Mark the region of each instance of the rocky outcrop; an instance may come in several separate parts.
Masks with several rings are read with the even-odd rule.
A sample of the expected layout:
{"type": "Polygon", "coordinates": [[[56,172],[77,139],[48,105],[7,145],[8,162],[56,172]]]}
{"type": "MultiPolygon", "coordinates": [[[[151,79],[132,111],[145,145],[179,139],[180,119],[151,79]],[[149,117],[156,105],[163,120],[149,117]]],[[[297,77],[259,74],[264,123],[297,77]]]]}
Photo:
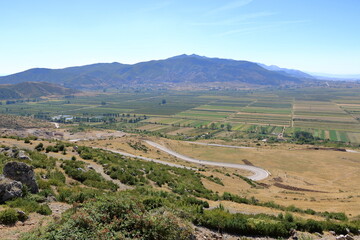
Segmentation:
{"type": "Polygon", "coordinates": [[[21,150],[20,149],[17,155],[17,158],[23,160],[28,160],[32,161],[32,159],[27,155],[26,155],[25,151],[21,150]]]}
{"type": "Polygon", "coordinates": [[[14,198],[21,197],[22,195],[22,186],[23,186],[21,182],[4,177],[6,176],[0,175],[0,203],[2,203],[8,200],[10,200],[14,198]]]}
{"type": "Polygon", "coordinates": [[[18,181],[27,186],[32,193],[36,193],[40,190],[38,190],[38,186],[36,181],[34,172],[32,167],[24,163],[20,162],[9,162],[5,164],[3,171],[3,173],[5,177],[13,180],[18,181]]]}
{"type": "Polygon", "coordinates": [[[8,148],[0,148],[0,152],[4,154],[6,156],[13,158],[17,158],[23,160],[28,160],[32,161],[32,159],[28,156],[24,150],[19,150],[15,148],[10,148],[6,147],[8,148]]]}

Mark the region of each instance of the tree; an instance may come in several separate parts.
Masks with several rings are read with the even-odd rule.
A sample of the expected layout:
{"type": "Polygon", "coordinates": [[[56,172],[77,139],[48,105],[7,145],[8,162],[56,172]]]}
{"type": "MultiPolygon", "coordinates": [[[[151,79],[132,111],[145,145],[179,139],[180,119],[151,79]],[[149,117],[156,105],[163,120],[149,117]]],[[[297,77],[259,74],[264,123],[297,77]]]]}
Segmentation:
{"type": "Polygon", "coordinates": [[[38,151],[42,151],[44,149],[43,144],[44,143],[40,143],[34,148],[38,151]]]}
{"type": "Polygon", "coordinates": [[[163,99],[161,103],[164,104],[166,104],[166,99],[163,99]]]}
{"type": "Polygon", "coordinates": [[[230,124],[227,124],[226,127],[227,131],[231,131],[232,127],[230,124]]]}

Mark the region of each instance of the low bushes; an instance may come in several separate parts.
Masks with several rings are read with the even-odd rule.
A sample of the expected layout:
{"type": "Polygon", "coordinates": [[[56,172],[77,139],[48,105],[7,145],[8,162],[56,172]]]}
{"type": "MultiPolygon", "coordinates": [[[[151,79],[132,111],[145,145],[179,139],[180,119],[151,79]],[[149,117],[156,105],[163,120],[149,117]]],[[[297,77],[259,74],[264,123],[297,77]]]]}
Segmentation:
{"type": "Polygon", "coordinates": [[[43,234],[36,232],[28,235],[24,238],[30,240],[53,239],[126,239],[181,240],[190,239],[192,231],[187,222],[180,218],[170,209],[165,207],[157,206],[153,208],[149,208],[139,199],[127,194],[123,194],[115,197],[102,197],[95,200],[87,202],[80,208],[76,208],[65,215],[62,221],[49,226],[43,234]]]}
{"type": "Polygon", "coordinates": [[[6,209],[2,211],[0,211],[0,224],[8,225],[12,225],[16,223],[18,220],[18,215],[17,210],[9,208],[11,209],[6,209]]]}
{"type": "Polygon", "coordinates": [[[106,189],[110,190],[115,191],[117,190],[118,186],[111,181],[106,180],[98,173],[93,170],[87,169],[86,170],[86,165],[85,163],[81,161],[65,160],[61,165],[61,167],[66,171],[64,172],[72,178],[81,182],[85,185],[101,189],[106,189]]]}
{"type": "Polygon", "coordinates": [[[18,208],[27,213],[30,213],[35,212],[44,215],[50,215],[53,213],[52,212],[48,205],[44,204],[40,204],[36,201],[35,200],[37,199],[41,201],[43,201],[43,197],[37,195],[30,195],[24,198],[18,198],[14,200],[6,202],[6,206],[7,205],[12,208],[18,208]],[[38,198],[36,196],[40,197],[38,198]]]}

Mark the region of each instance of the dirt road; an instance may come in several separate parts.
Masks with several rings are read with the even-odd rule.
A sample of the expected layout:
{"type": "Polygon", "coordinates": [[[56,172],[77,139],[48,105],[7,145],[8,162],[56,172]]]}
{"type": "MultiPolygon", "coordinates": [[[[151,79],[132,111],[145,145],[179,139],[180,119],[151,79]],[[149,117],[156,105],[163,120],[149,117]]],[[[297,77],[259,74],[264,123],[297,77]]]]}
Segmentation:
{"type": "Polygon", "coordinates": [[[196,159],[180,154],[161,145],[151,141],[147,140],[145,140],[145,142],[153,147],[158,148],[158,149],[176,157],[183,160],[194,163],[203,165],[207,165],[223,167],[235,168],[240,169],[247,170],[253,173],[253,175],[248,177],[248,178],[252,180],[257,181],[265,179],[270,175],[269,172],[261,168],[247,165],[218,162],[207,161],[196,159]]]}

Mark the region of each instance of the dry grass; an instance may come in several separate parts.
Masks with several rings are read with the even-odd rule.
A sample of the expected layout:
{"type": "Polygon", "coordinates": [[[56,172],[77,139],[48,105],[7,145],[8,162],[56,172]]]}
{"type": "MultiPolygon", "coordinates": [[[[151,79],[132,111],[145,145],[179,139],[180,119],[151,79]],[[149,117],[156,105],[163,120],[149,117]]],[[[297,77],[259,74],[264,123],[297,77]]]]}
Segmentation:
{"type": "Polygon", "coordinates": [[[274,201],[280,204],[287,205],[295,204],[293,205],[303,208],[311,208],[318,211],[340,211],[355,216],[360,214],[360,205],[358,204],[360,200],[360,176],[359,172],[360,166],[360,154],[343,152],[314,150],[306,150],[307,146],[297,146],[288,144],[280,146],[258,148],[256,149],[236,149],[196,145],[184,142],[165,140],[162,142],[172,149],[185,155],[204,160],[238,163],[243,164],[242,159],[246,159],[250,161],[255,165],[266,169],[270,171],[272,176],[262,182],[272,186],[267,189],[255,189],[245,185],[240,180],[229,177],[221,177],[225,187],[212,183],[204,182],[206,186],[220,193],[226,191],[246,196],[254,196],[263,201],[274,201]],[[306,189],[327,192],[327,193],[312,192],[292,191],[273,186],[276,181],[272,179],[281,177],[283,184],[306,189]]]}

